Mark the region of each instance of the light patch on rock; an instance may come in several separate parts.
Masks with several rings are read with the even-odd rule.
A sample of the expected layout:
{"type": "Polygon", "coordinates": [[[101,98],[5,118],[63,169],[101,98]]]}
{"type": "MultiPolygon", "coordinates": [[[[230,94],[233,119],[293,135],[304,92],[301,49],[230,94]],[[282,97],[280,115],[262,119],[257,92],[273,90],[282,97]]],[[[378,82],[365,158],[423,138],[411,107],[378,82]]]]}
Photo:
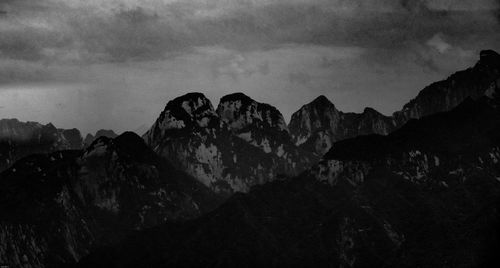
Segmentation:
{"type": "Polygon", "coordinates": [[[175,129],[180,129],[185,127],[185,124],[183,120],[178,120],[170,114],[170,111],[167,111],[165,116],[165,120],[162,121],[160,127],[162,130],[175,129]]]}
{"type": "Polygon", "coordinates": [[[270,146],[269,140],[266,138],[265,138],[262,140],[261,147],[265,153],[271,153],[272,151],[272,150],[270,146]]]}
{"type": "Polygon", "coordinates": [[[192,115],[192,111],[190,105],[189,106],[190,102],[191,101],[183,101],[181,106],[182,106],[183,109],[190,115],[192,115]]]}
{"type": "Polygon", "coordinates": [[[204,117],[199,120],[197,120],[198,125],[201,127],[207,127],[209,122],[210,122],[210,119],[208,117],[204,117]]]}
{"type": "Polygon", "coordinates": [[[83,157],[84,158],[93,157],[97,157],[105,155],[108,149],[106,144],[104,142],[100,141],[95,144],[94,145],[93,149],[86,152],[85,153],[83,157]]]}
{"type": "Polygon", "coordinates": [[[117,200],[117,196],[115,191],[111,191],[111,192],[106,194],[106,196],[98,197],[99,198],[95,201],[95,205],[100,208],[114,213],[118,213],[119,211],[119,204],[117,200]]]}
{"type": "Polygon", "coordinates": [[[276,153],[278,157],[282,157],[285,153],[283,144],[281,144],[278,148],[276,153]]]}
{"type": "Polygon", "coordinates": [[[229,182],[231,188],[236,192],[248,192],[250,189],[249,185],[242,179],[238,177],[234,177],[236,178],[228,179],[227,178],[228,184],[229,182]]]}
{"type": "Polygon", "coordinates": [[[249,132],[245,132],[238,134],[238,137],[248,142],[252,141],[252,134],[249,130],[249,132]]]}
{"type": "Polygon", "coordinates": [[[298,146],[304,143],[309,139],[310,135],[309,133],[308,135],[306,135],[298,137],[296,142],[295,143],[296,146],[298,146]]]}
{"type": "Polygon", "coordinates": [[[332,186],[336,185],[340,178],[344,179],[348,182],[354,186],[359,184],[363,182],[365,175],[369,172],[369,167],[366,163],[354,161],[347,161],[347,162],[336,160],[329,160],[321,162],[312,169],[312,171],[315,176],[317,180],[326,182],[332,186]]]}
{"type": "Polygon", "coordinates": [[[384,221],[383,226],[384,229],[390,240],[399,248],[404,241],[404,240],[393,228],[388,222],[384,221]]]}

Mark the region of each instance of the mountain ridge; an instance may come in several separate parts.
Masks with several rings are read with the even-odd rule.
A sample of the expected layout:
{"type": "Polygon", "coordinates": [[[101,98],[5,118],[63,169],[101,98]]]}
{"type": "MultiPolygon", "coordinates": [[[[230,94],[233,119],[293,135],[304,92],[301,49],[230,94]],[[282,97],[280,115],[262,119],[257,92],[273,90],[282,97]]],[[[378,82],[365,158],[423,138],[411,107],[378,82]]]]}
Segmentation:
{"type": "Polygon", "coordinates": [[[154,124],[143,137],[147,144],[160,155],[168,159],[212,189],[216,192],[230,194],[237,191],[247,191],[254,185],[263,183],[279,174],[290,175],[297,174],[316,158],[306,152],[301,152],[292,144],[282,115],[277,109],[269,105],[260,103],[241,93],[234,94],[223,97],[215,110],[209,99],[200,93],[190,93],[169,101],[154,124]]]}
{"type": "Polygon", "coordinates": [[[82,259],[77,267],[133,267],[138,265],[175,266],[209,266],[213,265],[255,267],[265,266],[370,267],[479,267],[493,267],[499,263],[496,250],[500,244],[500,209],[500,131],[500,108],[497,101],[483,98],[476,100],[470,99],[452,110],[413,120],[389,136],[370,135],[341,141],[345,146],[333,146],[330,152],[319,163],[297,177],[256,186],[249,193],[237,193],[215,210],[201,217],[181,224],[166,224],[134,234],[118,245],[105,248],[82,259]],[[373,145],[366,150],[352,154],[350,149],[357,150],[356,143],[373,145]],[[445,151],[457,147],[447,157],[433,144],[442,144],[445,151]],[[449,140],[446,134],[466,130],[462,136],[449,140]],[[372,136],[388,140],[380,145],[372,141],[372,136]],[[378,148],[389,145],[388,153],[377,153],[378,148]],[[416,139],[419,133],[430,133],[422,136],[423,142],[416,139]],[[471,115],[461,121],[466,114],[471,115]]]}
{"type": "Polygon", "coordinates": [[[69,149],[81,149],[83,145],[83,139],[79,130],[75,128],[73,129],[58,129],[51,123],[44,125],[37,122],[27,121],[29,122],[22,122],[17,119],[0,119],[0,171],[5,169],[21,158],[33,153],[46,153],[58,150],[69,149]]]}
{"type": "Polygon", "coordinates": [[[386,135],[402,126],[408,121],[439,112],[447,111],[455,107],[468,98],[478,99],[482,96],[491,94],[500,87],[500,55],[492,50],[482,50],[479,56],[479,60],[473,67],[454,73],[444,80],[433,83],[423,88],[416,96],[404,105],[401,110],[395,112],[390,116],[385,116],[372,108],[366,107],[362,113],[345,113],[337,110],[334,104],[324,96],[320,96],[302,107],[292,115],[289,125],[290,132],[294,139],[295,144],[318,155],[322,155],[328,151],[334,142],[361,135],[374,134],[386,135]]]}

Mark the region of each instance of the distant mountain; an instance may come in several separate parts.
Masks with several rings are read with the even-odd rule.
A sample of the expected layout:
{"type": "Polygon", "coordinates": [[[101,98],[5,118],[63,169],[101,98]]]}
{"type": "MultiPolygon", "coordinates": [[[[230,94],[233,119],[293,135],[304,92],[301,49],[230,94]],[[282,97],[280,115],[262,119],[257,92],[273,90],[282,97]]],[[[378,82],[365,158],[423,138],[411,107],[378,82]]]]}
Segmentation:
{"type": "Polygon", "coordinates": [[[420,91],[416,98],[404,105],[402,110],[394,113],[394,117],[400,125],[413,118],[420,118],[424,116],[452,109],[469,97],[473,99],[477,99],[485,95],[489,95],[500,87],[500,56],[497,52],[490,50],[484,50],[480,52],[480,60],[476,63],[474,67],[458,72],[452,75],[445,80],[433,83],[420,91]]]}
{"type": "Polygon", "coordinates": [[[298,174],[318,158],[307,152],[299,150],[293,143],[282,115],[277,109],[267,104],[257,102],[242,93],[231,94],[222,98],[216,111],[209,100],[202,93],[190,93],[168,102],[164,110],[152,127],[143,137],[147,144],[160,155],[168,159],[217,193],[231,194],[235,192],[247,192],[252,186],[264,183],[279,176],[292,176],[298,174]]]}
{"type": "Polygon", "coordinates": [[[35,122],[22,122],[16,119],[0,119],[0,171],[8,167],[21,158],[28,155],[38,153],[44,153],[60,150],[82,149],[83,144],[82,137],[78,129],[58,129],[50,123],[45,125],[35,122]]]}
{"type": "Polygon", "coordinates": [[[89,133],[87,135],[85,138],[84,142],[85,146],[89,146],[91,144],[97,139],[100,137],[103,137],[114,138],[118,136],[113,130],[108,130],[100,129],[102,130],[98,130],[95,135],[93,135],[89,133]]]}
{"type": "Polygon", "coordinates": [[[132,231],[154,226],[167,221],[175,221],[193,218],[214,208],[220,199],[204,186],[184,173],[179,171],[159,157],[144,144],[143,139],[131,132],[127,132],[115,138],[100,137],[84,150],[60,151],[48,154],[35,154],[22,159],[0,174],[0,264],[6,264],[12,267],[58,267],[75,262],[94,248],[116,242],[132,231]]]}
{"type": "Polygon", "coordinates": [[[143,124],[133,130],[133,132],[139,135],[139,136],[143,136],[149,129],[149,125],[145,124],[143,124]]]}
{"type": "Polygon", "coordinates": [[[383,115],[371,108],[366,108],[362,114],[350,113],[345,113],[338,111],[334,105],[323,95],[317,98],[310,103],[303,106],[300,110],[293,114],[289,126],[290,132],[296,145],[300,146],[306,150],[313,152],[321,156],[329,150],[334,142],[340,140],[357,136],[376,133],[379,134],[387,134],[396,128],[396,122],[391,118],[383,115]]]}
{"type": "Polygon", "coordinates": [[[366,108],[362,114],[339,112],[332,103],[322,95],[310,103],[305,105],[298,111],[293,114],[289,125],[290,133],[293,138],[294,143],[304,149],[321,156],[330,149],[334,142],[345,139],[368,134],[381,134],[385,135],[404,125],[408,120],[452,109],[469,97],[473,99],[477,99],[492,92],[500,86],[500,55],[490,49],[480,52],[480,59],[474,67],[455,73],[445,80],[434,83],[423,89],[418,96],[403,106],[402,110],[394,113],[392,117],[385,116],[370,108],[366,108]]]}
{"type": "Polygon", "coordinates": [[[349,139],[336,143],[320,163],[296,178],[284,181],[277,181],[256,187],[247,194],[236,194],[220,207],[207,215],[181,224],[169,223],[134,234],[118,245],[104,248],[83,259],[78,267],[178,267],[203,267],[210,266],[233,267],[281,267],[285,266],[304,267],[497,267],[500,262],[497,255],[500,243],[500,101],[483,97],[477,100],[469,99],[450,111],[412,120],[388,136],[370,135],[349,139]]]}

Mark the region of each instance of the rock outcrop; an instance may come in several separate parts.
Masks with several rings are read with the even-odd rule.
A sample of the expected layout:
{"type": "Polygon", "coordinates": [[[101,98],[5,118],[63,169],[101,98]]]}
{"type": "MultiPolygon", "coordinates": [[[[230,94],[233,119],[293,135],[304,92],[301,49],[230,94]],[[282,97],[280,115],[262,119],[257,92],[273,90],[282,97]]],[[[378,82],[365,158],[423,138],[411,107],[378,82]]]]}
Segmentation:
{"type": "Polygon", "coordinates": [[[385,116],[370,108],[366,108],[363,113],[345,113],[338,111],[332,103],[322,95],[310,103],[305,105],[298,111],[293,114],[290,122],[289,129],[295,143],[304,149],[321,156],[330,149],[334,142],[362,135],[373,134],[380,134],[385,135],[404,125],[409,119],[417,119],[428,115],[451,110],[468,98],[477,99],[486,95],[491,96],[500,86],[500,55],[490,49],[480,52],[480,60],[471,68],[455,73],[445,80],[434,83],[426,87],[412,100],[403,106],[402,110],[396,112],[391,116],[385,116]]]}
{"type": "Polygon", "coordinates": [[[309,151],[321,156],[329,150],[334,142],[360,135],[375,134],[387,134],[396,128],[396,122],[391,118],[383,115],[371,108],[365,108],[364,112],[360,114],[352,113],[344,113],[337,110],[333,103],[328,100],[325,96],[321,95],[310,103],[305,105],[298,111],[292,115],[289,127],[294,143],[305,150],[309,151]]]}
{"type": "Polygon", "coordinates": [[[313,154],[299,150],[292,142],[282,115],[277,109],[267,104],[259,103],[240,93],[229,95],[222,98],[216,111],[210,102],[202,93],[190,93],[170,101],[152,127],[143,137],[146,142],[155,152],[171,161],[217,193],[230,194],[236,192],[247,192],[254,185],[261,184],[280,176],[291,176],[296,175],[317,159],[313,154]]]}
{"type": "Polygon", "coordinates": [[[83,145],[82,137],[78,129],[58,129],[50,123],[45,125],[35,122],[21,122],[16,119],[0,119],[0,171],[5,169],[10,166],[16,161],[31,154],[52,152],[58,150],[62,150],[81,149],[83,145]]]}
{"type": "Polygon", "coordinates": [[[84,140],[84,144],[86,148],[88,146],[90,145],[97,139],[100,137],[103,137],[114,138],[118,136],[113,130],[108,130],[100,129],[102,130],[98,130],[95,135],[93,135],[89,133],[86,136],[84,140]]]}

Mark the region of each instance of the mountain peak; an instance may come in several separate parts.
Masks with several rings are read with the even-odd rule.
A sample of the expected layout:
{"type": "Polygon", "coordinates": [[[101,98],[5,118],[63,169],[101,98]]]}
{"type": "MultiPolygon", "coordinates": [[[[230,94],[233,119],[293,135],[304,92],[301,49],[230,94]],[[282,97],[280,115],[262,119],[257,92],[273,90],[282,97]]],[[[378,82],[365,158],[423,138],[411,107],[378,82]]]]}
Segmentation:
{"type": "Polygon", "coordinates": [[[113,130],[112,130],[101,129],[97,131],[95,135],[90,134],[90,133],[86,135],[84,142],[85,146],[88,146],[93,143],[93,141],[100,137],[104,136],[105,137],[114,138],[118,136],[113,130]]]}
{"type": "Polygon", "coordinates": [[[480,53],[480,59],[478,63],[478,65],[486,66],[487,67],[500,68],[500,56],[496,51],[492,50],[482,50],[480,53]]]}
{"type": "Polygon", "coordinates": [[[363,114],[381,114],[378,111],[371,107],[365,107],[363,111],[363,114]]]}
{"type": "Polygon", "coordinates": [[[178,130],[192,131],[196,129],[204,129],[212,127],[219,124],[218,116],[215,112],[211,102],[204,94],[195,92],[196,93],[189,93],[169,101],[157,120],[153,125],[143,136],[147,144],[152,145],[159,143],[166,137],[165,133],[168,131],[180,131],[178,130]]]}
{"type": "Polygon", "coordinates": [[[322,104],[333,105],[333,104],[325,95],[321,95],[317,97],[311,102],[309,103],[311,104],[322,104]]]}
{"type": "Polygon", "coordinates": [[[340,120],[340,112],[335,107],[333,103],[324,95],[320,95],[308,104],[304,105],[296,112],[292,115],[289,127],[293,140],[296,145],[300,145],[305,143],[312,137],[319,137],[318,146],[313,146],[321,149],[314,149],[315,152],[321,154],[331,146],[329,140],[331,135],[335,130],[340,120]]]}
{"type": "Polygon", "coordinates": [[[489,49],[487,50],[482,50],[480,53],[480,58],[493,57],[498,57],[496,58],[500,57],[500,56],[496,51],[489,49]]]}
{"type": "Polygon", "coordinates": [[[238,92],[230,94],[224,96],[220,99],[220,103],[226,102],[235,101],[239,100],[243,102],[256,102],[252,98],[241,92],[238,92]]]}
{"type": "Polygon", "coordinates": [[[223,121],[227,123],[232,130],[239,130],[251,125],[257,127],[274,128],[280,131],[287,130],[286,124],[280,111],[273,106],[265,103],[261,103],[254,100],[248,96],[242,93],[232,93],[221,98],[217,109],[217,113],[223,121]]]}
{"type": "Polygon", "coordinates": [[[153,151],[148,147],[142,138],[135,133],[130,131],[127,131],[115,137],[102,136],[98,137],[86,148],[84,156],[86,157],[107,154],[115,152],[124,159],[133,159],[137,161],[150,160],[155,158],[153,151]]]}
{"type": "Polygon", "coordinates": [[[186,94],[168,102],[165,109],[160,116],[159,120],[163,122],[164,127],[167,129],[177,128],[178,129],[191,125],[202,127],[206,127],[211,118],[215,116],[215,112],[211,102],[204,94],[195,92],[186,94]]]}
{"type": "Polygon", "coordinates": [[[209,99],[202,93],[196,92],[188,93],[182,96],[176,98],[168,102],[165,110],[170,110],[171,113],[178,115],[182,117],[186,116],[186,115],[191,117],[195,116],[201,112],[204,112],[208,110],[213,110],[213,107],[209,99]]]}

